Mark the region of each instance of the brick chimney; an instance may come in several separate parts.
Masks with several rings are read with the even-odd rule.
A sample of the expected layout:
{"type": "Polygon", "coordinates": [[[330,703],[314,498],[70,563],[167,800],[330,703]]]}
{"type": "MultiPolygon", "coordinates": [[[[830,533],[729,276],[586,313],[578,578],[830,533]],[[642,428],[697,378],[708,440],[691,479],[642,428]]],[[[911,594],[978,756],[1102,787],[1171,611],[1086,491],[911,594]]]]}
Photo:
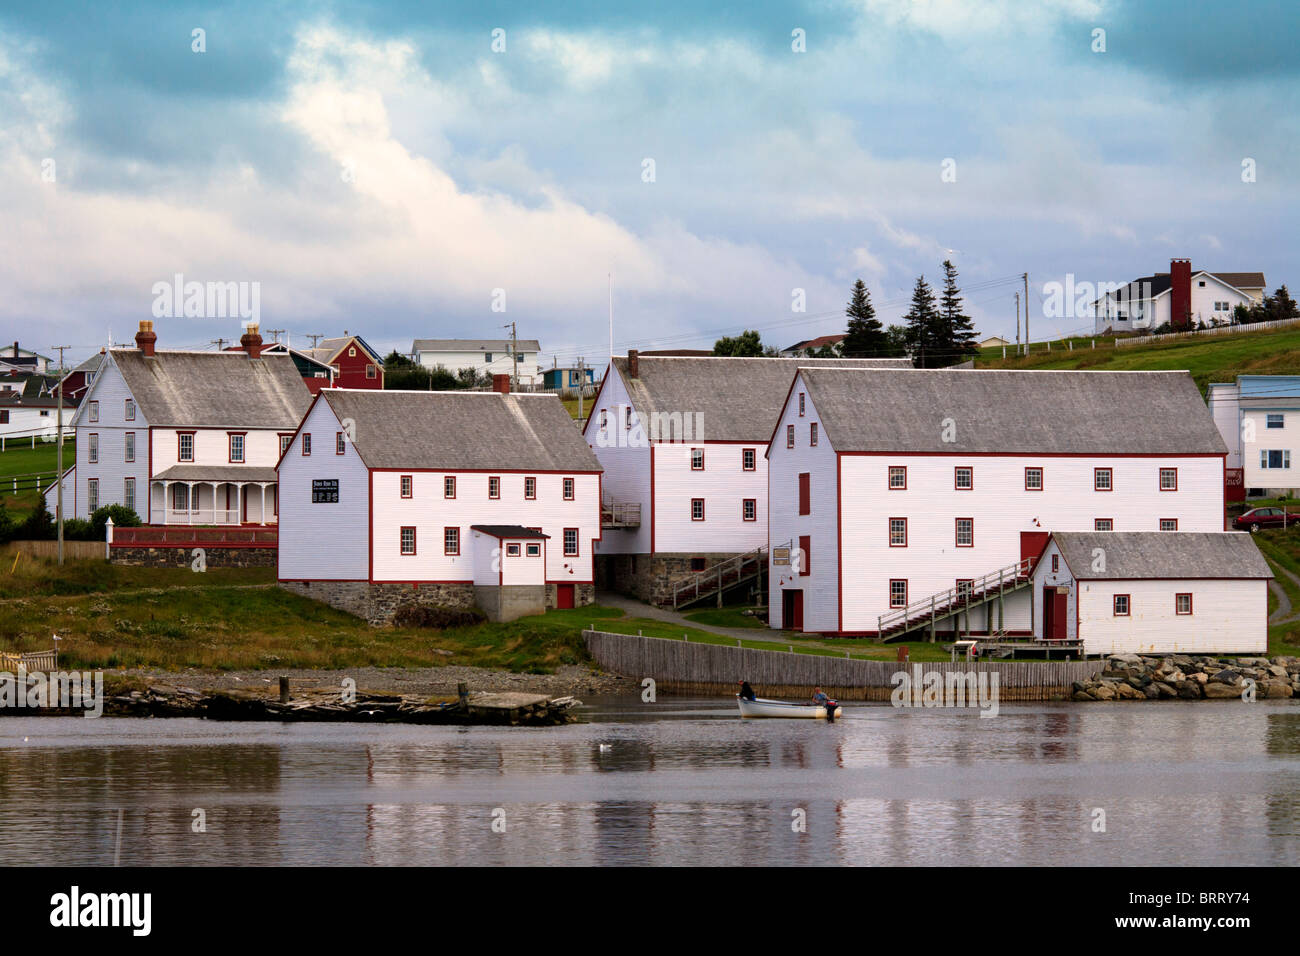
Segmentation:
{"type": "Polygon", "coordinates": [[[639,379],[639,356],[637,350],[629,350],[627,356],[628,374],[631,379],[639,379]]]}
{"type": "Polygon", "coordinates": [[[240,345],[246,351],[250,358],[254,359],[259,358],[262,349],[263,341],[260,335],[256,324],[250,324],[240,339],[240,345]]]}
{"type": "Polygon", "coordinates": [[[504,373],[495,373],[492,377],[492,391],[503,394],[509,394],[511,390],[511,375],[504,373]]]}
{"type": "Polygon", "coordinates": [[[1170,322],[1172,327],[1176,329],[1191,326],[1191,278],[1192,272],[1190,259],[1172,259],[1170,266],[1171,290],[1171,301],[1170,322]]]}
{"type": "Polygon", "coordinates": [[[153,330],[153,320],[140,320],[139,329],[135,337],[137,347],[145,357],[154,357],[157,337],[153,330]]]}

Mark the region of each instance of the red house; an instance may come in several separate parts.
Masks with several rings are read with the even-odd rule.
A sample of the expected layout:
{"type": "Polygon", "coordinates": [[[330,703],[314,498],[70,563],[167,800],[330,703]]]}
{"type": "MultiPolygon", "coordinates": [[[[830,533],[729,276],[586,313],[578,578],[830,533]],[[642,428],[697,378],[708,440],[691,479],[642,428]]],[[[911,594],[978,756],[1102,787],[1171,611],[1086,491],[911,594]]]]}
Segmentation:
{"type": "Polygon", "coordinates": [[[384,386],[384,367],[382,357],[359,336],[347,334],[346,330],[342,337],[321,339],[315,348],[304,350],[306,354],[333,367],[335,371],[333,387],[349,389],[371,389],[382,390],[384,386]]]}

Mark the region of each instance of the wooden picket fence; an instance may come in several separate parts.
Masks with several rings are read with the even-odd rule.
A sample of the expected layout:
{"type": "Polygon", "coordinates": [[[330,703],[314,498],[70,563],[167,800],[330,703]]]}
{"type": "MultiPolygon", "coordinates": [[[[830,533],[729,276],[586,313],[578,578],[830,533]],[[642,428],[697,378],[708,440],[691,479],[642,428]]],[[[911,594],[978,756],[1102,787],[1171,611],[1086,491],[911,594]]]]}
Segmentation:
{"type": "Polygon", "coordinates": [[[53,650],[19,653],[4,652],[0,651],[0,671],[12,672],[21,667],[28,671],[52,672],[57,670],[57,651],[53,650]]]}
{"type": "Polygon", "coordinates": [[[1048,700],[1069,697],[1072,682],[1089,679],[1103,669],[1103,663],[1083,661],[981,662],[977,663],[872,661],[782,651],[775,644],[773,651],[588,630],[583,634],[588,650],[601,669],[636,679],[653,678],[659,690],[687,694],[735,694],[738,680],[747,680],[761,696],[803,697],[816,685],[833,697],[846,700],[889,700],[895,686],[893,676],[904,669],[911,675],[918,666],[925,673],[972,672],[998,673],[1000,701],[1048,700]]]}

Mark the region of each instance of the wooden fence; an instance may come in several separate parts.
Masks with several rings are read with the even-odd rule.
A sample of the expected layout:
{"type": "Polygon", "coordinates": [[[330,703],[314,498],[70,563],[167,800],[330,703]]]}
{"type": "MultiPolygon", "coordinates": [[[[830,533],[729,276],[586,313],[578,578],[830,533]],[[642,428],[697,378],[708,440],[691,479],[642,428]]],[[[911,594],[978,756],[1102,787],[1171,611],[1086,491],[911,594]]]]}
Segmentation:
{"type": "Polygon", "coordinates": [[[1119,348],[1142,344],[1153,344],[1190,339],[1207,335],[1236,334],[1250,332],[1261,332],[1300,325],[1300,319],[1285,319],[1255,323],[1236,323],[1174,333],[1151,334],[1127,339],[1116,339],[1115,345],[1119,348]]]}
{"type": "MultiPolygon", "coordinates": [[[[52,559],[57,558],[57,540],[38,540],[36,541],[14,541],[5,546],[2,553],[7,554],[11,561],[15,552],[21,552],[25,557],[41,559],[47,558],[52,559]]],[[[105,543],[101,541],[76,541],[64,540],[64,559],[106,559],[105,543]]]]}
{"type": "Polygon", "coordinates": [[[978,663],[869,661],[781,651],[777,644],[772,651],[587,630],[583,635],[589,652],[602,669],[638,680],[653,677],[658,689],[671,693],[732,695],[741,679],[748,680],[760,696],[803,697],[816,685],[833,697],[846,700],[889,700],[895,686],[892,675],[905,670],[911,676],[919,666],[924,673],[972,672],[998,673],[1000,701],[1048,700],[1069,697],[1072,682],[1089,679],[1105,667],[1100,662],[982,662],[978,663]]]}
{"type": "Polygon", "coordinates": [[[18,653],[0,652],[0,671],[12,672],[17,671],[20,666],[28,671],[52,672],[57,670],[57,652],[53,650],[45,651],[18,653]]]}

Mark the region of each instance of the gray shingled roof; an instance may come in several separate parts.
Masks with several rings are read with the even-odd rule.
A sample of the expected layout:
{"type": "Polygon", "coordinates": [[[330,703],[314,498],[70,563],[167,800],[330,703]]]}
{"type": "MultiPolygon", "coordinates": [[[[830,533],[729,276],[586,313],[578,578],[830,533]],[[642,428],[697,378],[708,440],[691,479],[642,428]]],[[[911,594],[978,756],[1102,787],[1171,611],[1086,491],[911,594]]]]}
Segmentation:
{"type": "Polygon", "coordinates": [[[543,539],[551,537],[539,531],[517,525],[472,525],[471,529],[500,539],[543,539]]]}
{"type": "Polygon", "coordinates": [[[1192,377],[1183,371],[1119,372],[1093,371],[928,370],[907,371],[806,368],[803,377],[829,443],[839,452],[865,451],[1032,454],[1227,454],[1227,449],[1192,377]],[[952,419],[950,434],[945,433],[946,419],[952,419]]]}
{"type": "Polygon", "coordinates": [[[703,414],[703,440],[768,442],[797,369],[805,366],[839,368],[911,370],[909,359],[828,359],[708,357],[666,357],[639,355],[639,379],[629,379],[627,358],[615,356],[612,363],[625,382],[634,407],[643,423],[656,413],[703,414]]]}
{"type": "Polygon", "coordinates": [[[371,469],[420,468],[447,470],[519,470],[595,472],[603,469],[574,422],[555,394],[502,394],[494,392],[439,392],[324,389],[320,393],[341,421],[351,418],[354,423],[354,444],[360,456],[371,469]]]}
{"type": "Polygon", "coordinates": [[[277,473],[274,467],[238,465],[212,465],[178,464],[163,470],[153,476],[153,480],[185,481],[258,482],[277,482],[277,473]]]}
{"type": "Polygon", "coordinates": [[[1269,578],[1274,577],[1249,533],[1242,532],[1057,532],[1053,535],[1074,577],[1081,580],[1170,578],[1179,579],[1233,578],[1269,578]],[[1095,549],[1102,549],[1105,561],[1104,570],[1094,572],[1095,549]]]}
{"type": "Polygon", "coordinates": [[[289,354],[273,354],[251,360],[244,352],[157,351],[154,357],[145,357],[138,349],[113,349],[109,354],[117,364],[145,420],[152,426],[271,428],[289,431],[296,429],[312,399],[289,354]]]}
{"type": "MultiPolygon", "coordinates": [[[[508,352],[512,343],[507,339],[491,339],[487,340],[467,339],[414,339],[412,353],[424,351],[467,351],[508,352]]],[[[520,353],[540,351],[539,340],[517,340],[517,348],[520,353]]]]}

